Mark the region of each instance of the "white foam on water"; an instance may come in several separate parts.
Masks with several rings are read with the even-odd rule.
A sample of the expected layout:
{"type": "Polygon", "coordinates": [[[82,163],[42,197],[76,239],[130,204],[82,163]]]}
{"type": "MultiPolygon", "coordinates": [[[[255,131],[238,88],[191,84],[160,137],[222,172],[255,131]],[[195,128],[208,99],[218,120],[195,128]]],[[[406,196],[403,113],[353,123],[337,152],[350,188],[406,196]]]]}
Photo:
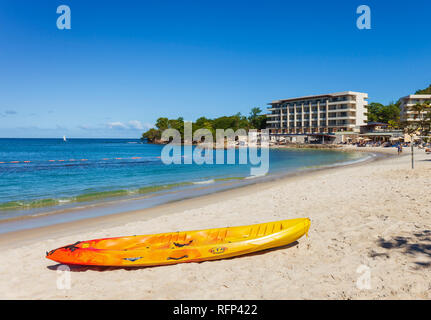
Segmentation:
{"type": "Polygon", "coordinates": [[[215,180],[213,179],[210,180],[200,181],[193,182],[193,184],[208,184],[215,183],[215,180]]]}

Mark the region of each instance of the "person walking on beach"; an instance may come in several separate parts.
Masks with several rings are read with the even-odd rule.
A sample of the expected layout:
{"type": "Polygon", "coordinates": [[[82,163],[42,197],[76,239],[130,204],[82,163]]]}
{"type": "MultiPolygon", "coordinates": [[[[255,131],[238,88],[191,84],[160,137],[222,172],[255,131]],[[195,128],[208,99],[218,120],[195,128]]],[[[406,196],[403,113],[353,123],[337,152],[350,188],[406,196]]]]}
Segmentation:
{"type": "Polygon", "coordinates": [[[399,156],[402,152],[402,147],[401,143],[397,145],[399,146],[397,147],[398,149],[398,154],[399,156]]]}

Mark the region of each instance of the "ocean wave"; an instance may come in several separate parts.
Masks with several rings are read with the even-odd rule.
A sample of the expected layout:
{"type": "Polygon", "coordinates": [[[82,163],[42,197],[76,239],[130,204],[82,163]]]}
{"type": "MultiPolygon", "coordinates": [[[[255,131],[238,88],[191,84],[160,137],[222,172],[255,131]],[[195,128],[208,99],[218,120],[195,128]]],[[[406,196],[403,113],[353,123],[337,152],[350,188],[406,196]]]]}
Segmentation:
{"type": "Polygon", "coordinates": [[[193,182],[193,184],[197,185],[206,184],[210,184],[215,183],[215,180],[213,179],[209,179],[211,180],[197,181],[193,182]]]}
{"type": "Polygon", "coordinates": [[[63,197],[58,199],[50,198],[31,200],[19,200],[0,203],[0,211],[23,210],[57,206],[75,203],[92,202],[113,198],[124,197],[134,195],[143,195],[157,192],[170,190],[176,188],[194,184],[191,182],[181,182],[179,183],[175,183],[160,185],[147,186],[135,189],[124,189],[104,191],[97,191],[84,193],[67,198],[63,197]]]}

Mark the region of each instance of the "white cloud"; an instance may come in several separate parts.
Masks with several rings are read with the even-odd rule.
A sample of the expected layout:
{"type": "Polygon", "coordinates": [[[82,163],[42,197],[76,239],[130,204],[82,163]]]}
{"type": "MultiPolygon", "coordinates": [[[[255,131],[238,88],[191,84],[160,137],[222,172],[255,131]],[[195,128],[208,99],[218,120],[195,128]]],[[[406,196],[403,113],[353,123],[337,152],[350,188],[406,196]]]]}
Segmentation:
{"type": "Polygon", "coordinates": [[[125,123],[119,122],[110,122],[106,125],[111,129],[127,129],[127,125],[123,124],[125,123]]]}
{"type": "Polygon", "coordinates": [[[131,120],[126,123],[117,121],[118,122],[111,122],[107,123],[108,128],[112,129],[129,130],[143,130],[149,125],[143,125],[141,121],[137,120],[131,120]]]}
{"type": "Polygon", "coordinates": [[[132,129],[143,130],[144,128],[143,124],[140,121],[136,120],[132,120],[128,122],[129,127],[132,129]]]}

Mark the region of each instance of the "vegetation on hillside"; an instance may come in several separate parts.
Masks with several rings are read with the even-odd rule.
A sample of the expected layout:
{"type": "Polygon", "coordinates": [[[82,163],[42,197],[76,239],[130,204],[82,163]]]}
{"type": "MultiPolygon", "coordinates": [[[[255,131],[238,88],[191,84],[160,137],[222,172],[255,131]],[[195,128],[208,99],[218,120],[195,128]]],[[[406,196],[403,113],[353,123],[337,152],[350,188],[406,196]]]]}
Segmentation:
{"type": "MultiPolygon", "coordinates": [[[[196,130],[204,128],[209,130],[215,138],[216,129],[232,129],[235,131],[239,129],[244,129],[247,131],[251,129],[266,129],[266,115],[261,114],[262,110],[259,108],[253,108],[248,117],[243,115],[240,113],[230,116],[224,116],[212,119],[201,117],[194,122],[192,122],[192,131],[195,132],[196,130]]],[[[184,119],[180,117],[176,119],[170,119],[163,117],[157,119],[155,126],[155,128],[151,128],[142,135],[142,139],[146,139],[150,142],[155,142],[160,141],[162,132],[167,129],[171,128],[179,131],[182,137],[184,137],[184,119]]]]}
{"type": "Polygon", "coordinates": [[[419,90],[417,90],[415,94],[431,94],[431,83],[427,88],[419,90]]]}

